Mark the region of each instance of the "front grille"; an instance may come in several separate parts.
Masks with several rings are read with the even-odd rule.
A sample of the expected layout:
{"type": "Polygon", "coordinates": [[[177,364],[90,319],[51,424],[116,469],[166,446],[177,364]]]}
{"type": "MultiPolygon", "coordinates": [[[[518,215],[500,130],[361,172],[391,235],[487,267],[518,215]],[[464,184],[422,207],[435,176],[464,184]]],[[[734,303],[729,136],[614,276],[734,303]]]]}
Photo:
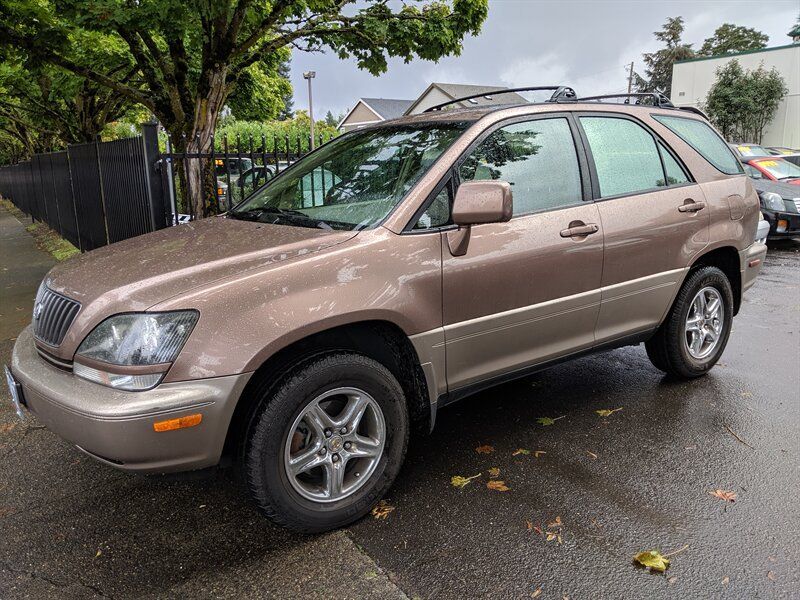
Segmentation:
{"type": "Polygon", "coordinates": [[[40,288],[34,304],[33,317],[33,330],[35,338],[51,346],[57,346],[61,344],[66,333],[80,309],[80,303],[52,291],[43,284],[40,288]]]}

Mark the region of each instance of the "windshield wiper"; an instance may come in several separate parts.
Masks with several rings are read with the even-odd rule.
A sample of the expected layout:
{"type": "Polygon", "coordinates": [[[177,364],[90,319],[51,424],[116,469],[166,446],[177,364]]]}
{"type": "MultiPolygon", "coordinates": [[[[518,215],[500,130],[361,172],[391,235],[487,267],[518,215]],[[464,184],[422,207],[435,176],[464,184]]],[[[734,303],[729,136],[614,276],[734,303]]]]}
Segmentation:
{"type": "Polygon", "coordinates": [[[292,209],[283,209],[269,206],[256,209],[228,213],[232,216],[243,220],[256,221],[261,221],[261,217],[266,214],[271,215],[291,221],[301,220],[323,229],[334,229],[328,223],[310,216],[300,211],[292,209]]]}
{"type": "Polygon", "coordinates": [[[787,177],[778,178],[778,181],[784,181],[791,180],[800,179],[800,176],[785,176],[787,177]]]}

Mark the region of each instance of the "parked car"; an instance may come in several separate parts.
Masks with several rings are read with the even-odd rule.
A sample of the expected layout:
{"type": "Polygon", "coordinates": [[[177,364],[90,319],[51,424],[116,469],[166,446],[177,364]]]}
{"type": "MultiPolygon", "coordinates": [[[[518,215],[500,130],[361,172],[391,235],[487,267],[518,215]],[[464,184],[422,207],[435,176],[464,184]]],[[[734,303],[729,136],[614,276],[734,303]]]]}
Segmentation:
{"type": "Polygon", "coordinates": [[[730,144],[731,147],[740,159],[744,161],[751,157],[758,157],[769,156],[770,154],[768,150],[762,146],[757,144],[730,144]]]}
{"type": "Polygon", "coordinates": [[[758,191],[763,216],[770,224],[768,239],[790,238],[800,236],[800,189],[791,183],[768,178],[762,169],[757,168],[751,163],[758,162],[754,160],[744,164],[745,171],[752,178],[753,186],[758,191]]]}
{"type": "Polygon", "coordinates": [[[800,167],[800,153],[796,153],[794,154],[787,154],[781,155],[781,158],[799,167],[800,167]]]}
{"type": "Polygon", "coordinates": [[[759,172],[763,178],[773,181],[778,181],[787,183],[793,185],[800,185],[800,166],[786,160],[782,157],[772,156],[755,158],[745,161],[751,168],[747,171],[751,177],[755,177],[754,171],[759,172]]]}
{"type": "Polygon", "coordinates": [[[8,376],[15,402],[84,453],[108,465],[128,471],[163,472],[210,468],[227,455],[240,462],[255,503],[272,521],[301,531],[316,532],[346,525],[366,514],[386,492],[401,469],[411,430],[431,431],[440,408],[489,387],[588,353],[642,343],[656,369],[688,380],[707,374],[723,353],[744,293],[753,285],[767,250],[755,240],[759,218],[759,197],[730,148],[700,115],[674,108],[570,100],[501,107],[495,105],[429,112],[347,132],[281,173],[231,213],[113,244],[58,264],[47,274],[36,297],[32,325],[18,335],[8,376]]]}
{"type": "Polygon", "coordinates": [[[796,154],[800,153],[800,149],[794,149],[786,147],[766,147],[770,155],[779,155],[777,156],[785,155],[789,155],[796,154]]]}

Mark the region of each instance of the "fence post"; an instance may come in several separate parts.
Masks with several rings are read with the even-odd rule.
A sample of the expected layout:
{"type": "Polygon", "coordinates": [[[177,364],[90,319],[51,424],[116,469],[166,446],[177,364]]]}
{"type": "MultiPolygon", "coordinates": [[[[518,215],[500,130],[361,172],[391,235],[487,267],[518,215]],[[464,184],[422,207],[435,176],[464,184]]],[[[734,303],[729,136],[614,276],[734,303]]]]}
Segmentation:
{"type": "MultiPolygon", "coordinates": [[[[153,230],[161,229],[168,226],[166,215],[167,211],[162,181],[158,171],[160,155],[158,141],[158,124],[153,122],[142,123],[142,138],[148,196],[148,203],[150,211],[150,219],[153,230]]],[[[167,168],[168,164],[161,167],[167,168]]]]}

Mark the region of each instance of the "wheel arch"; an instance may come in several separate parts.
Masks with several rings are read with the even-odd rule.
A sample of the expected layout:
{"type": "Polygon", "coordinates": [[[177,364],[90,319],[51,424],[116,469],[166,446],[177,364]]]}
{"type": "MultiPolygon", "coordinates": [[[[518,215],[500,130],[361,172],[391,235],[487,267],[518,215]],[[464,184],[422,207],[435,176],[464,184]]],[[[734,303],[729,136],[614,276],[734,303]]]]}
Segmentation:
{"type": "Polygon", "coordinates": [[[334,326],[307,335],[286,345],[269,355],[256,369],[239,398],[228,428],[223,454],[227,457],[239,457],[241,446],[257,406],[257,399],[274,387],[285,375],[299,364],[311,357],[335,351],[347,351],[359,353],[378,361],[391,371],[402,387],[407,401],[414,433],[428,433],[432,423],[431,405],[425,376],[420,365],[419,357],[408,336],[398,325],[390,321],[375,319],[355,322],[334,326]]]}
{"type": "Polygon", "coordinates": [[[712,266],[720,269],[726,276],[730,282],[733,294],[734,304],[734,309],[733,314],[736,315],[740,309],[742,296],[742,282],[740,266],[740,257],[739,252],[734,246],[724,245],[709,250],[697,257],[691,265],[686,277],[688,278],[689,274],[701,267],[708,266],[712,266]]]}

